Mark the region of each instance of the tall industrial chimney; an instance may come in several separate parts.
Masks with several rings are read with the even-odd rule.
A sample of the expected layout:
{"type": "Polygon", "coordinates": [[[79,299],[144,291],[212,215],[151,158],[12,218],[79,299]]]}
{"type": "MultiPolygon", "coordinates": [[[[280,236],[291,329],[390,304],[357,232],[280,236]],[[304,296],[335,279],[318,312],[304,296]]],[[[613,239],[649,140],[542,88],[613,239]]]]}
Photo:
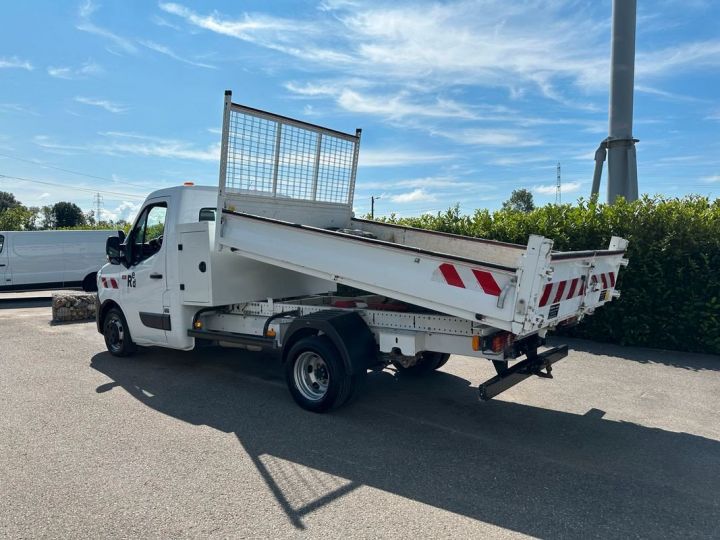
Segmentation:
{"type": "Polygon", "coordinates": [[[632,135],[636,17],[636,0],[613,0],[612,19],[611,70],[609,113],[609,135],[600,145],[595,155],[595,171],[593,179],[592,194],[598,194],[603,166],[607,152],[608,168],[607,202],[612,204],[619,195],[632,202],[638,198],[637,163],[635,145],[637,141],[632,135]]]}

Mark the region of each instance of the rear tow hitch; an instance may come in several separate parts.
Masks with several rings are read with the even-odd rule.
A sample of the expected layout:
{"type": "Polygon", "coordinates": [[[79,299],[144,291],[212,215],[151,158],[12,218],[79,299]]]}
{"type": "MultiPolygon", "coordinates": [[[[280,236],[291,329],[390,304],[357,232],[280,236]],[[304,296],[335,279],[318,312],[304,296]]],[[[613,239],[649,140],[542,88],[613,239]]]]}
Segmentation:
{"type": "Polygon", "coordinates": [[[499,374],[482,383],[479,387],[479,398],[484,401],[489,400],[519,383],[531,376],[535,375],[544,378],[553,378],[552,373],[552,364],[567,356],[568,352],[568,345],[562,345],[535,355],[528,355],[528,358],[516,364],[499,374]]]}

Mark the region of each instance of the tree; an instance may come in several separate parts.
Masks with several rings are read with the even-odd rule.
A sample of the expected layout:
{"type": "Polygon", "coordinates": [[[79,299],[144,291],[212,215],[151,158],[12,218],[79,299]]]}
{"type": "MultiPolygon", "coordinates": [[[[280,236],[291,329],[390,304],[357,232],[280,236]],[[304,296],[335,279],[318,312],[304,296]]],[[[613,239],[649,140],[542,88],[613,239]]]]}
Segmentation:
{"type": "Polygon", "coordinates": [[[521,189],[517,190],[514,190],[508,200],[504,202],[502,206],[503,210],[530,212],[535,209],[532,193],[526,189],[521,189]]]}
{"type": "Polygon", "coordinates": [[[93,227],[97,225],[95,217],[95,213],[92,209],[84,214],[85,218],[87,224],[93,227]]]}
{"type": "Polygon", "coordinates": [[[85,216],[80,207],[73,203],[67,202],[59,202],[52,206],[52,214],[55,228],[72,227],[86,224],[85,216]]]}
{"type": "Polygon", "coordinates": [[[0,213],[0,230],[11,231],[32,230],[35,214],[23,206],[19,205],[19,206],[10,207],[0,213]]]}
{"type": "Polygon", "coordinates": [[[13,194],[8,192],[0,191],[0,213],[1,213],[8,209],[21,206],[21,203],[17,200],[13,194]]]}
{"type": "Polygon", "coordinates": [[[42,229],[51,229],[55,227],[54,215],[53,211],[53,207],[49,205],[46,205],[41,208],[39,213],[41,217],[42,225],[42,229]]]}

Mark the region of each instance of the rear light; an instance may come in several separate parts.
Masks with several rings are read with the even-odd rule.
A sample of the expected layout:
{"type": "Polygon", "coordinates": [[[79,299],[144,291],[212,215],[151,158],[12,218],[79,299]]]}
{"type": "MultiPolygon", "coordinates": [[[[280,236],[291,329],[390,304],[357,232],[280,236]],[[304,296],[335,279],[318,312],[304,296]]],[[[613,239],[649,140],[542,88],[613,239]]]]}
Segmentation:
{"type": "Polygon", "coordinates": [[[514,339],[514,335],[509,332],[500,332],[490,337],[487,338],[486,347],[494,352],[499,353],[503,351],[513,345],[514,339]]]}
{"type": "Polygon", "coordinates": [[[475,351],[479,351],[483,348],[482,347],[480,336],[472,336],[472,350],[475,351]]]}

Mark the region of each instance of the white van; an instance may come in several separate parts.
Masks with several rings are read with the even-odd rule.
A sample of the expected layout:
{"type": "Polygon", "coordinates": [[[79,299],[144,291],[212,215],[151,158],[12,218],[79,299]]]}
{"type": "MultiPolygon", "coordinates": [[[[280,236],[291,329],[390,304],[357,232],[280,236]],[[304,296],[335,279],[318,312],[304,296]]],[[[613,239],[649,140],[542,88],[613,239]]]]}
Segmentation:
{"type": "Polygon", "coordinates": [[[0,291],[81,287],[87,291],[97,290],[96,279],[97,271],[107,262],[105,247],[107,238],[118,233],[112,230],[82,230],[80,231],[0,231],[0,291]]]}

